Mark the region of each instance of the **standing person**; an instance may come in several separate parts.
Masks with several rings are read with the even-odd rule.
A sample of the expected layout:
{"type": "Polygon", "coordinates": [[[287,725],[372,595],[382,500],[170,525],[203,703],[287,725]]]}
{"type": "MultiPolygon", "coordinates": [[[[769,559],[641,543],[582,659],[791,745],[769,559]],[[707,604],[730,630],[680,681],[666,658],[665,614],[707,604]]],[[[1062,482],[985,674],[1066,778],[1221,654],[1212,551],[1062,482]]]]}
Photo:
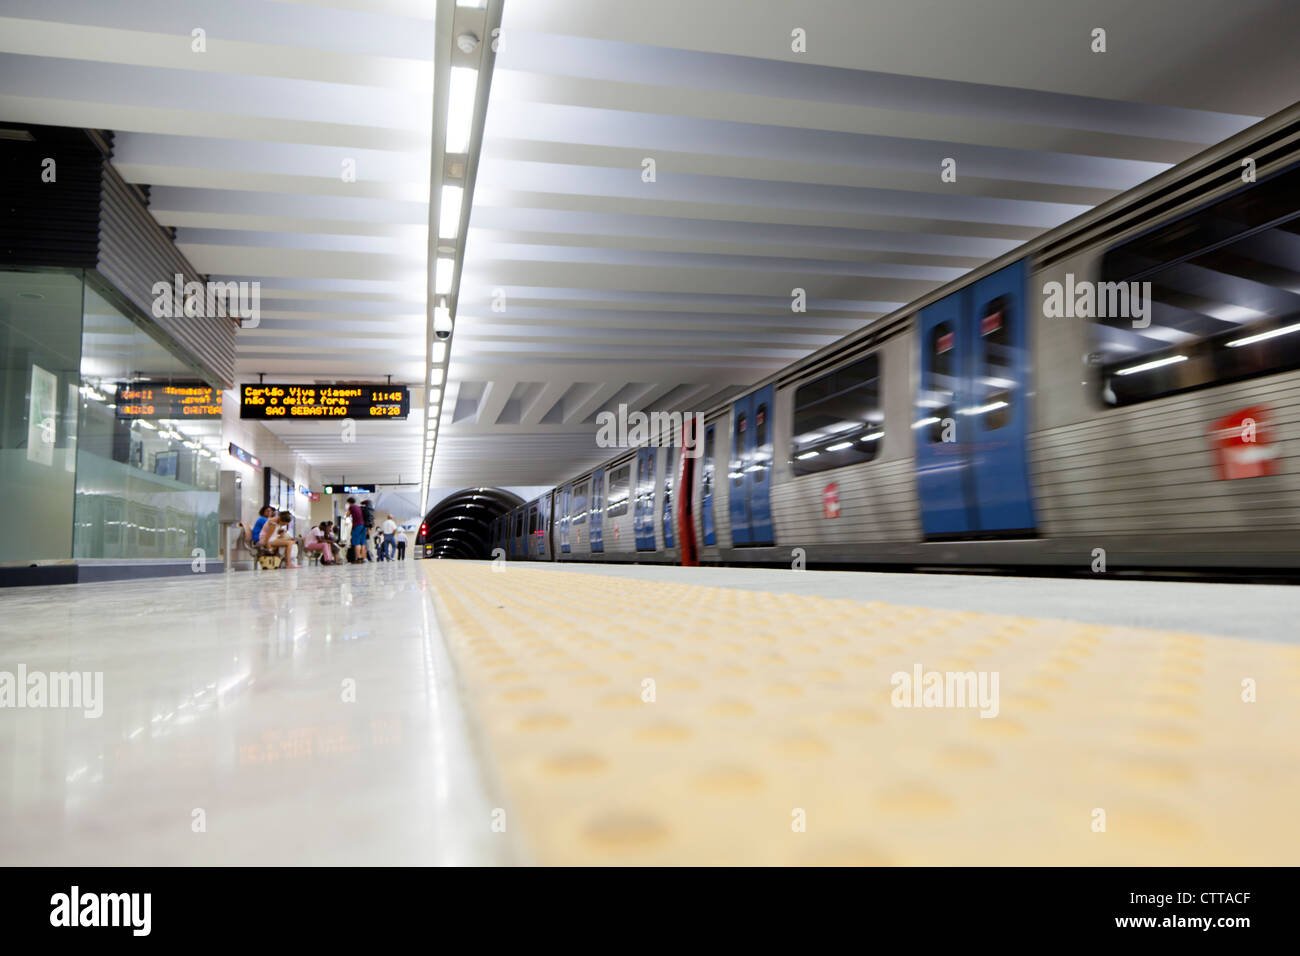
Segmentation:
{"type": "Polygon", "coordinates": [[[288,511],[282,511],[276,516],[269,518],[264,526],[262,534],[262,546],[269,549],[279,549],[284,551],[285,568],[297,569],[302,566],[294,563],[296,543],[290,532],[292,517],[288,511]]]}
{"type": "MultiPolygon", "coordinates": [[[[365,536],[368,542],[374,532],[375,520],[373,504],[370,499],[365,499],[361,506],[365,536]]],[[[365,556],[367,561],[375,561],[374,555],[368,547],[365,556]]]]}
{"type": "Polygon", "coordinates": [[[385,560],[393,561],[393,554],[396,547],[396,535],[398,528],[390,512],[383,523],[382,528],[384,538],[382,550],[385,560]]]}
{"type": "Polygon", "coordinates": [[[366,544],[366,529],[362,509],[358,506],[354,497],[348,497],[348,514],[351,520],[351,543],[354,549],[356,560],[363,561],[367,559],[366,544]]]}
{"type": "Polygon", "coordinates": [[[396,538],[397,550],[397,558],[399,561],[404,560],[407,543],[407,537],[405,529],[403,528],[398,531],[396,538]]]}

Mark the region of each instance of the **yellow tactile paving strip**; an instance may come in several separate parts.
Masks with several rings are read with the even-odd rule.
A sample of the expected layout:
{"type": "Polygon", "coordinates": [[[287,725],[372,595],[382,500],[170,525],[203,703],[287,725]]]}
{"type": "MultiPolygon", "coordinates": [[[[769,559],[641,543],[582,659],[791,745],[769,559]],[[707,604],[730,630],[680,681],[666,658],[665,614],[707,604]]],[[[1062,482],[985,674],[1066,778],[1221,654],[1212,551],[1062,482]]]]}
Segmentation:
{"type": "Polygon", "coordinates": [[[535,862],[547,864],[1300,864],[1300,647],[1176,633],[657,582],[576,572],[425,561],[438,609],[509,801],[508,830],[521,836],[535,862]],[[891,706],[891,675],[919,664],[928,670],[998,672],[1000,713],[990,720],[969,709],[907,709],[891,706]],[[1255,680],[1257,702],[1242,702],[1242,680],[1255,680]],[[1105,832],[1093,832],[1096,809],[1105,812],[1105,832]],[[654,680],[654,702],[643,701],[646,679],[654,680]],[[794,829],[801,809],[806,829],[794,829]]]}

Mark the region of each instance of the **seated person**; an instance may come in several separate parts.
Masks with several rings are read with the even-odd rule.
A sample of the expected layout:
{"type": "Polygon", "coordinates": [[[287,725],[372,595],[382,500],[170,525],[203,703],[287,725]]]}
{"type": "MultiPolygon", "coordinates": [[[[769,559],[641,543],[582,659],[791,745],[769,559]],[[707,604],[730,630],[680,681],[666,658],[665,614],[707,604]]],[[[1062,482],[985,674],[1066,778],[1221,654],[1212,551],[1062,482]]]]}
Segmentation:
{"type": "Polygon", "coordinates": [[[290,528],[292,517],[288,511],[282,511],[276,516],[269,518],[263,528],[261,542],[261,546],[269,550],[284,550],[285,568],[298,569],[301,565],[293,563],[296,543],[290,532],[290,528]]]}
{"type": "MultiPolygon", "coordinates": [[[[260,542],[262,533],[265,525],[269,518],[275,514],[275,509],[268,505],[259,510],[259,517],[253,525],[251,531],[247,534],[246,541],[250,550],[256,547],[260,542]]],[[[244,528],[241,522],[241,528],[244,528]]]]}
{"type": "Polygon", "coordinates": [[[306,537],[305,550],[321,552],[321,560],[323,564],[333,564],[333,550],[328,537],[328,522],[321,522],[319,526],[311,528],[306,537]]]}

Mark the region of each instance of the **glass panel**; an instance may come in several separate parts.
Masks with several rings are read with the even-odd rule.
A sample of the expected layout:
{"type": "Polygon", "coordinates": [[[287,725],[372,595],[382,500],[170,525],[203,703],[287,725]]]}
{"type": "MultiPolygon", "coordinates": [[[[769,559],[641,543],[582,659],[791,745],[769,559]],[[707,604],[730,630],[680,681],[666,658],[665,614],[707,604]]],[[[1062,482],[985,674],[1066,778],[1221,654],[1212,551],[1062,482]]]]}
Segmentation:
{"type": "MultiPolygon", "coordinates": [[[[1161,226],[1106,253],[1090,314],[1106,313],[1092,321],[1093,351],[1089,361],[1101,366],[1102,399],[1109,404],[1122,405],[1197,388],[1300,367],[1300,167],[1293,167],[1202,209],[1161,226]]],[[[1069,314],[1081,314],[1077,292],[1066,287],[1062,301],[1069,314]]]]}
{"type": "Polygon", "coordinates": [[[586,522],[587,514],[587,502],[589,491],[589,483],[585,480],[574,487],[571,511],[573,524],[582,524],[586,522]]]}
{"type": "Polygon", "coordinates": [[[196,547],[212,558],[218,553],[218,483],[222,446],[220,416],[190,415],[187,408],[175,419],[159,406],[157,412],[117,406],[118,389],[134,394],[179,383],[197,383],[196,373],[89,286],[84,296],[84,332],[80,367],[80,430],[77,459],[74,556],[82,558],[191,558],[196,547]]]}
{"type": "Polygon", "coordinates": [[[1015,366],[1011,325],[1015,315],[1010,296],[999,296],[984,304],[979,315],[979,329],[982,357],[982,371],[976,384],[982,400],[973,411],[983,431],[993,431],[1006,426],[1012,421],[1016,397],[1015,366]]]}
{"type": "Polygon", "coordinates": [[[930,443],[942,443],[945,420],[954,420],[954,407],[957,385],[955,374],[956,344],[955,330],[951,322],[938,323],[931,331],[926,346],[929,351],[929,364],[926,380],[922,385],[923,392],[920,403],[926,411],[916,426],[923,427],[930,443]]]}
{"type": "Polygon", "coordinates": [[[4,534],[0,535],[0,561],[13,562],[72,558],[79,391],[79,367],[82,333],[82,275],[47,271],[0,271],[0,350],[4,361],[0,374],[0,485],[4,490],[6,518],[4,534]]]}
{"type": "Polygon", "coordinates": [[[738,490],[743,488],[744,475],[743,470],[745,454],[745,433],[748,425],[745,413],[737,411],[735,419],[735,432],[733,440],[733,457],[729,476],[731,480],[733,489],[738,490]]]}
{"type": "Polygon", "coordinates": [[[628,500],[630,493],[630,464],[626,464],[610,472],[609,481],[608,513],[612,518],[626,514],[628,510],[628,500]]]}
{"type": "Polygon", "coordinates": [[[873,355],[799,387],[795,392],[791,462],[793,474],[802,475],[872,460],[877,456],[884,428],[878,355],[873,355]]]}

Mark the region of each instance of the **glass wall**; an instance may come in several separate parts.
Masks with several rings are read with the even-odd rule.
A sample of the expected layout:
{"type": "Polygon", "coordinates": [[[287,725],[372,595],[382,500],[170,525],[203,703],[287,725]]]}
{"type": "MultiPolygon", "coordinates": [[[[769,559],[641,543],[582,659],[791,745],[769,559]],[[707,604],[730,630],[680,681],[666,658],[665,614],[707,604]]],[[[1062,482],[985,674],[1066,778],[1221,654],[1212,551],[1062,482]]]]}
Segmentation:
{"type": "Polygon", "coordinates": [[[76,462],[79,367],[82,332],[83,276],[78,272],[38,271],[0,271],[0,486],[4,493],[5,531],[0,536],[0,563],[71,558],[74,486],[76,462]]]}
{"type": "Polygon", "coordinates": [[[204,388],[193,370],[87,285],[84,298],[84,330],[80,360],[80,428],[77,445],[74,557],[83,558],[191,558],[196,547],[213,559],[218,553],[218,474],[222,445],[220,412],[207,403],[188,404],[187,391],[200,396],[204,388]]]}

